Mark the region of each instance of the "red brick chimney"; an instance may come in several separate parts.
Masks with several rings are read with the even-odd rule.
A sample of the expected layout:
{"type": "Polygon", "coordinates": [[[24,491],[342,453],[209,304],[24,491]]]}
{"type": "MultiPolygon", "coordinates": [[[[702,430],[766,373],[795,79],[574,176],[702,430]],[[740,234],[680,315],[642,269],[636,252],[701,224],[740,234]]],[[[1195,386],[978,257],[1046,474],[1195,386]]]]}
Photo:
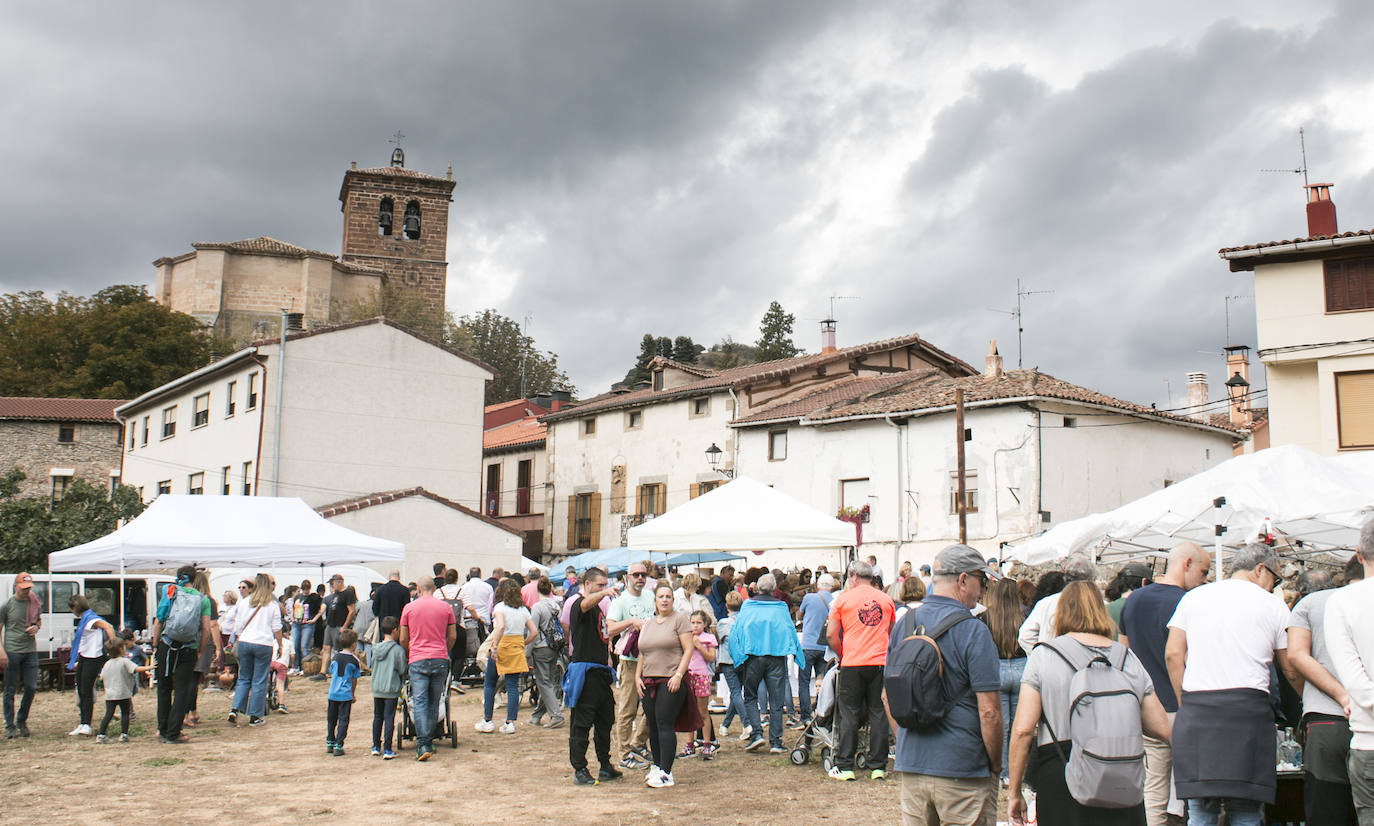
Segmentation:
{"type": "Polygon", "coordinates": [[[836,320],[832,319],[826,319],[821,322],[822,326],[822,342],[821,353],[826,354],[836,352],[837,348],[836,343],[836,320]]]}
{"type": "Polygon", "coordinates": [[[1252,419],[1249,397],[1250,389],[1249,380],[1249,347],[1244,345],[1233,345],[1225,347],[1227,372],[1231,374],[1225,383],[1229,400],[1229,423],[1234,427],[1250,426],[1252,419]]]}
{"type": "Polygon", "coordinates": [[[1309,236],[1335,236],[1338,232],[1335,204],[1331,201],[1329,189],[1334,185],[1330,183],[1307,184],[1308,197],[1306,212],[1309,236]]]}

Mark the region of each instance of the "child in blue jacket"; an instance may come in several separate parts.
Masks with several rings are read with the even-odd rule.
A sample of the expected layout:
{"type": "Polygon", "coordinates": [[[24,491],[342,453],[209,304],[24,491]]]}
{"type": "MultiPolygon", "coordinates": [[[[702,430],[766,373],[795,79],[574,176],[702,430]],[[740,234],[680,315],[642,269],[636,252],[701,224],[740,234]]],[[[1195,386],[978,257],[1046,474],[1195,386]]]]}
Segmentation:
{"type": "Polygon", "coordinates": [[[352,705],[355,699],[354,692],[355,684],[361,673],[360,665],[356,655],[357,635],[353,630],[345,628],[339,632],[339,650],[331,661],[328,672],[330,677],[328,696],[326,753],[336,756],[344,756],[344,743],[349,725],[352,705]]]}

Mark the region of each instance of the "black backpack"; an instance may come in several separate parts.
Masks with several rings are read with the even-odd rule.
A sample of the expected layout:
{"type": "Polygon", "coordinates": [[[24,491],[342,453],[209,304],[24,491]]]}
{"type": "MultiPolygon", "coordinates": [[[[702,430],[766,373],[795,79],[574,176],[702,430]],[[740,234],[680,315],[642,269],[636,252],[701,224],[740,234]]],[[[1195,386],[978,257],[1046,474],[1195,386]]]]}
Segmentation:
{"type": "Polygon", "coordinates": [[[951,698],[947,696],[943,668],[943,659],[939,644],[940,638],[959,622],[975,619],[971,613],[959,612],[947,618],[927,632],[925,626],[915,626],[915,610],[908,610],[903,618],[900,637],[889,649],[884,670],[884,683],[891,714],[896,723],[905,728],[923,730],[937,725],[967,692],[968,686],[951,698]]]}

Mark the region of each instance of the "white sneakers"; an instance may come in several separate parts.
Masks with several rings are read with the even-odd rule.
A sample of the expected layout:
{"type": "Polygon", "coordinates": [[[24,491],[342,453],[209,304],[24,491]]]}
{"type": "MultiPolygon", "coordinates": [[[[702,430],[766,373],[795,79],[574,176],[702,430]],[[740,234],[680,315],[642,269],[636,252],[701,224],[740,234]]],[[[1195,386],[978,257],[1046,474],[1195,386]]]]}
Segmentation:
{"type": "Polygon", "coordinates": [[[499,728],[499,732],[503,734],[511,734],[515,733],[515,724],[511,721],[505,721],[499,728]]]}
{"type": "Polygon", "coordinates": [[[664,771],[654,764],[649,770],[644,781],[650,788],[662,788],[671,787],[675,784],[672,775],[664,771]]]}
{"type": "Polygon", "coordinates": [[[478,721],[474,727],[476,731],[483,733],[492,733],[494,730],[494,724],[490,721],[478,721]]]}
{"type": "Polygon", "coordinates": [[[93,733],[91,726],[86,724],[81,724],[69,733],[69,736],[91,736],[93,733]]]}
{"type": "Polygon", "coordinates": [[[729,736],[729,724],[723,724],[718,727],[719,736],[722,738],[729,736]]]}

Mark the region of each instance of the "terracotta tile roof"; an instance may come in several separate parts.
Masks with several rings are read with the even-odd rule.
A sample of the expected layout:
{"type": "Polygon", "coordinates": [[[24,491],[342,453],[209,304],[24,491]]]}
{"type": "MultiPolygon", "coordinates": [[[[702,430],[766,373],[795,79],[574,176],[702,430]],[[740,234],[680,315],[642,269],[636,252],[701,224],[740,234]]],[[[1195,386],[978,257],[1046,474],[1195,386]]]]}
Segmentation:
{"type": "Polygon", "coordinates": [[[761,409],[735,421],[731,424],[749,424],[802,418],[836,404],[860,401],[876,393],[910,383],[916,380],[940,372],[932,367],[894,374],[866,377],[855,377],[837,382],[800,398],[761,409]]]}
{"type": "Polygon", "coordinates": [[[504,402],[485,406],[484,413],[490,413],[522,405],[528,404],[527,400],[522,398],[518,398],[504,402]]]}
{"type": "Polygon", "coordinates": [[[193,242],[192,247],[197,250],[206,249],[300,258],[309,257],[324,257],[332,259],[337,258],[334,254],[317,250],[307,249],[266,236],[230,242],[193,242]]]}
{"type": "Polygon", "coordinates": [[[19,397],[0,397],[0,419],[13,420],[67,421],[118,424],[114,412],[115,408],[126,402],[122,400],[19,397]]]}
{"type": "Polygon", "coordinates": [[[523,537],[523,532],[511,528],[502,522],[451,500],[428,491],[422,487],[418,487],[374,493],[317,507],[315,511],[325,519],[345,513],[385,504],[414,496],[421,496],[458,511],[518,536],[523,537]]]}
{"type": "Polygon", "coordinates": [[[546,439],[546,426],[533,417],[529,417],[484,431],[483,436],[483,451],[527,445],[533,446],[542,445],[546,439]]]}
{"type": "Polygon", "coordinates": [[[1362,230],[1345,232],[1334,235],[1317,235],[1285,240],[1263,242],[1239,246],[1222,248],[1218,250],[1218,254],[1222,254],[1239,252],[1318,241],[1329,240],[1339,238],[1354,238],[1374,236],[1374,229],[1362,230]]]}
{"type": "Polygon", "coordinates": [[[404,167],[389,166],[347,170],[346,174],[371,175],[390,177],[399,177],[454,183],[452,179],[433,175],[404,167]]]}
{"type": "MultiPolygon", "coordinates": [[[[489,365],[444,343],[412,330],[384,317],[372,318],[311,329],[311,330],[289,333],[288,342],[343,330],[376,324],[386,325],[489,371],[495,375],[497,371],[489,365]]],[[[255,347],[280,343],[280,336],[252,341],[251,346],[255,347]]]]}
{"type": "Polygon", "coordinates": [[[663,356],[658,356],[651,360],[648,366],[651,370],[656,367],[668,367],[701,377],[709,377],[717,372],[711,368],[700,365],[683,363],[663,356]]]}
{"type": "Polygon", "coordinates": [[[667,390],[644,389],[627,392],[609,392],[590,398],[571,408],[541,417],[543,422],[551,422],[574,418],[591,413],[631,407],[699,394],[709,390],[746,385],[864,356],[868,354],[907,347],[918,347],[935,360],[944,364],[944,369],[968,375],[976,374],[977,370],[967,363],[939,349],[913,333],[839,349],[830,353],[819,353],[740,366],[719,371],[702,368],[694,368],[706,374],[700,380],[667,390]]]}
{"type": "Polygon", "coordinates": [[[832,405],[807,415],[804,422],[821,422],[850,417],[920,412],[953,406],[955,388],[963,388],[966,404],[1020,398],[1054,399],[1087,403],[1166,421],[1200,427],[1214,427],[1235,433],[1228,425],[1216,425],[1143,406],[1078,386],[1033,369],[1007,371],[995,378],[980,375],[955,379],[933,371],[906,384],[872,394],[866,398],[832,405]]]}

